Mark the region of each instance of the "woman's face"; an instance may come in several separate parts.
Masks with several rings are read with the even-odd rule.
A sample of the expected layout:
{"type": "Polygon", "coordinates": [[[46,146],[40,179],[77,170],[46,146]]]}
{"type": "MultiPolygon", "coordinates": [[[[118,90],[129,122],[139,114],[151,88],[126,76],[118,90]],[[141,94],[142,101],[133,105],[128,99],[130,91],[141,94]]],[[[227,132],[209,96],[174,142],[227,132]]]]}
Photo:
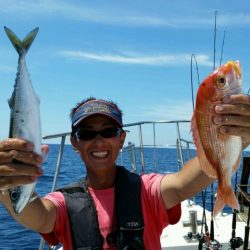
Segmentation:
{"type": "MultiPolygon", "coordinates": [[[[122,132],[118,133],[114,136],[110,138],[105,138],[98,134],[95,138],[87,140],[79,139],[71,137],[71,142],[74,147],[79,153],[81,157],[85,163],[87,170],[92,172],[101,171],[105,171],[111,168],[115,167],[115,162],[118,156],[119,152],[122,147],[125,140],[126,134],[123,130],[122,132]]],[[[116,123],[111,119],[103,115],[96,115],[88,118],[78,125],[77,129],[81,129],[83,131],[93,131],[97,132],[101,131],[105,129],[117,127],[116,123]]]]}

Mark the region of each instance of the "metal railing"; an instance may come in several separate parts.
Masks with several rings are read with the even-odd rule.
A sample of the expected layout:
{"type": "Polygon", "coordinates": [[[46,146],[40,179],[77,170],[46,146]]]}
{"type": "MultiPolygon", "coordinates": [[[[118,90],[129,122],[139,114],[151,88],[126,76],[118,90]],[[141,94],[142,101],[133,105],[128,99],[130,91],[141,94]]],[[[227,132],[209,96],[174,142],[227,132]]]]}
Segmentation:
{"type": "Polygon", "coordinates": [[[248,185],[236,184],[236,190],[238,201],[239,201],[240,209],[238,216],[239,219],[242,220],[247,223],[247,220],[249,220],[248,216],[249,210],[248,212],[250,201],[250,195],[248,190],[250,187],[250,185],[248,185]]]}
{"type": "Polygon", "coordinates": [[[138,147],[140,151],[141,171],[143,174],[145,171],[145,161],[144,148],[147,147],[153,147],[154,151],[154,161],[155,169],[157,169],[156,162],[156,148],[161,146],[163,145],[157,145],[156,140],[156,125],[174,125],[176,129],[176,145],[173,146],[176,147],[178,153],[178,157],[177,161],[179,165],[179,169],[180,168],[184,165],[183,153],[183,149],[187,150],[188,159],[190,156],[190,144],[194,144],[192,143],[194,142],[183,139],[181,136],[180,124],[190,123],[190,121],[188,120],[173,120],[171,121],[144,121],[133,123],[123,125],[125,129],[129,129],[133,127],[138,127],[138,135],[139,143],[138,147]],[[143,130],[143,126],[145,125],[152,125],[152,130],[153,140],[152,138],[153,143],[145,145],[144,143],[143,130]],[[185,143],[185,145],[182,144],[185,143]]]}
{"type": "MultiPolygon", "coordinates": [[[[170,121],[144,121],[133,123],[125,124],[124,127],[125,131],[129,133],[131,128],[138,127],[138,145],[134,142],[129,142],[127,146],[124,146],[120,153],[121,162],[123,163],[122,158],[123,152],[130,151],[132,167],[133,170],[137,170],[135,151],[135,148],[138,148],[140,152],[141,172],[144,173],[145,171],[145,158],[144,147],[153,147],[154,151],[154,159],[155,169],[157,169],[156,162],[156,153],[155,148],[163,146],[156,143],[156,125],[162,124],[167,125],[174,125],[176,129],[176,144],[171,146],[176,147],[177,151],[177,161],[180,169],[184,164],[183,150],[187,151],[187,158],[190,159],[190,146],[194,142],[186,140],[181,137],[181,133],[180,124],[187,124],[191,122],[188,120],[174,120],[170,121]],[[153,143],[144,145],[143,126],[146,125],[152,125],[153,143]]],[[[67,133],[62,133],[45,136],[43,136],[44,141],[45,140],[59,138],[61,138],[60,146],[54,178],[52,187],[52,191],[54,191],[56,187],[57,180],[60,170],[61,163],[66,137],[70,136],[70,132],[65,132],[67,133]]],[[[136,140],[136,138],[133,139],[136,140]]]]}

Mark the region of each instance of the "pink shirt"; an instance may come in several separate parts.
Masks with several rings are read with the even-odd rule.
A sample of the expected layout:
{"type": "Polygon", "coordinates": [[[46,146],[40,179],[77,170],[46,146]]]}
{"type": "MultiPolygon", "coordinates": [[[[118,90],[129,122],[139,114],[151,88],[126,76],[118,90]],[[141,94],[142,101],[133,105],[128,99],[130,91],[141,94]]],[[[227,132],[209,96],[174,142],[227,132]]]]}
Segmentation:
{"type": "MultiPolygon", "coordinates": [[[[160,185],[163,175],[155,174],[142,175],[142,184],[141,197],[142,209],[145,227],[144,230],[144,242],[146,250],[161,250],[160,240],[160,236],[164,227],[165,227],[169,224],[176,224],[180,218],[181,212],[180,204],[166,211],[160,191],[160,185]]],[[[101,190],[96,190],[89,188],[90,192],[95,203],[98,215],[98,220],[101,233],[104,239],[103,250],[115,250],[115,233],[116,223],[114,207],[114,188],[112,188],[101,190]]],[[[64,196],[61,192],[54,192],[47,195],[45,198],[51,200],[55,205],[57,209],[56,220],[53,232],[49,234],[42,234],[42,237],[52,245],[63,244],[64,250],[72,250],[72,244],[70,228],[64,196]]]]}

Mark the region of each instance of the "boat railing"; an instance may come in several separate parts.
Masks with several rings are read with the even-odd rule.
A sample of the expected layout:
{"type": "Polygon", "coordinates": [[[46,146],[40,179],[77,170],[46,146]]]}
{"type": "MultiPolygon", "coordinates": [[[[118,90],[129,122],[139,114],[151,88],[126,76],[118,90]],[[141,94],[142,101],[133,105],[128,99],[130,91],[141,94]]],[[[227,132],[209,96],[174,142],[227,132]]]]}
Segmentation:
{"type": "Polygon", "coordinates": [[[237,220],[241,222],[245,222],[247,226],[246,227],[249,231],[250,217],[250,209],[249,211],[250,203],[250,195],[249,191],[250,185],[248,185],[236,184],[236,188],[237,198],[239,203],[240,209],[238,213],[237,214],[237,220]]]}
{"type": "Polygon", "coordinates": [[[121,152],[121,163],[123,158],[123,153],[129,151],[130,153],[130,157],[132,160],[132,170],[137,171],[136,159],[135,152],[135,148],[139,148],[140,154],[141,172],[144,173],[145,171],[145,156],[144,149],[147,147],[152,147],[154,151],[153,158],[154,166],[157,170],[156,152],[156,148],[168,145],[169,144],[161,145],[157,144],[156,139],[156,125],[162,124],[167,125],[174,125],[176,129],[176,144],[172,145],[177,149],[177,162],[180,169],[184,164],[183,150],[186,150],[188,159],[190,158],[190,144],[194,144],[192,141],[186,140],[181,137],[181,133],[180,124],[185,124],[191,122],[188,120],[174,120],[170,121],[144,121],[133,123],[125,124],[124,129],[129,133],[131,128],[137,127],[138,131],[137,139],[138,143],[137,147],[135,142],[129,142],[128,145],[123,148],[121,152]],[[151,132],[153,136],[151,144],[144,144],[143,127],[147,125],[152,125],[152,130],[151,132]]]}
{"type": "Polygon", "coordinates": [[[120,159],[121,165],[125,165],[124,162],[123,156],[126,152],[129,156],[131,164],[132,170],[130,171],[134,172],[137,172],[137,162],[136,158],[137,160],[136,153],[136,147],[134,143],[130,142],[129,141],[128,145],[123,147],[120,152],[120,159]]]}
{"type": "Polygon", "coordinates": [[[194,145],[193,141],[186,140],[182,138],[178,139],[177,137],[176,143],[178,155],[177,163],[179,164],[180,168],[183,167],[184,163],[183,156],[183,150],[186,150],[187,154],[187,159],[188,161],[191,157],[190,152],[191,148],[190,145],[194,145]],[[184,142],[184,146],[183,144],[184,142]]]}
{"type": "Polygon", "coordinates": [[[243,211],[244,210],[244,206],[249,206],[250,202],[250,194],[248,190],[249,190],[250,186],[250,185],[236,184],[237,195],[240,206],[241,206],[240,211],[243,211]]]}

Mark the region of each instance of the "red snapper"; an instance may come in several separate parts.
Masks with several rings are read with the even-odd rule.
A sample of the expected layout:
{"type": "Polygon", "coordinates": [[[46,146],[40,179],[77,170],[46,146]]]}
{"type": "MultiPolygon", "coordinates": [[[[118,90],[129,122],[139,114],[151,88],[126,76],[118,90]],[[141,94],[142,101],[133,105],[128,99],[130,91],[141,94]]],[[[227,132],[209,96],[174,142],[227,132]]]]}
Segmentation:
{"type": "Polygon", "coordinates": [[[202,170],[209,176],[217,178],[218,184],[217,196],[214,208],[214,216],[226,206],[224,205],[228,205],[235,209],[239,210],[239,205],[231,185],[231,179],[232,175],[238,168],[240,161],[242,149],[242,142],[241,137],[219,133],[220,125],[216,125],[213,121],[215,115],[215,105],[222,103],[222,99],[233,94],[238,94],[242,92],[242,79],[240,65],[238,61],[230,61],[217,69],[204,80],[200,85],[198,89],[195,108],[192,119],[191,128],[194,140],[197,150],[197,155],[199,159],[202,170]]]}

